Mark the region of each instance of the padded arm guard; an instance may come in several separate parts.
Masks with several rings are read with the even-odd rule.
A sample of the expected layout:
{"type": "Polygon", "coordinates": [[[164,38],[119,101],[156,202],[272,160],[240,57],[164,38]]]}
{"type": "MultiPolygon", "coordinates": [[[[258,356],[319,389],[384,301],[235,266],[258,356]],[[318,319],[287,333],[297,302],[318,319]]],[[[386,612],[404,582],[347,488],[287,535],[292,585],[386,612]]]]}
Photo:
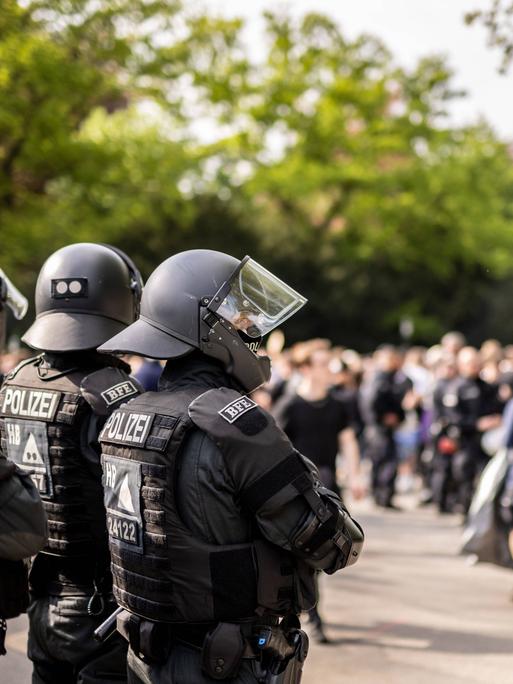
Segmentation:
{"type": "Polygon", "coordinates": [[[355,563],[358,559],[363,546],[364,536],[362,528],[350,515],[341,502],[335,502],[332,498],[322,494],[317,494],[321,502],[296,532],[292,541],[294,552],[305,559],[310,565],[321,568],[330,575],[342,568],[355,563]]]}

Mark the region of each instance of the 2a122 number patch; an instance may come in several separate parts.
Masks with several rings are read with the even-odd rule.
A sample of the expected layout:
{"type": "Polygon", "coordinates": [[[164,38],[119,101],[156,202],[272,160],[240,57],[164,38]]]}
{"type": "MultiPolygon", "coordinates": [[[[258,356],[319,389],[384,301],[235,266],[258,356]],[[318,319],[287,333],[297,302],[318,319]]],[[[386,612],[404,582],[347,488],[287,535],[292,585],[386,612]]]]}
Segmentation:
{"type": "Polygon", "coordinates": [[[139,544],[138,536],[139,528],[138,529],[137,521],[115,515],[110,512],[107,512],[107,523],[109,535],[124,542],[137,545],[139,544]]]}
{"type": "Polygon", "coordinates": [[[107,525],[110,538],[122,544],[130,545],[130,549],[143,552],[143,525],[142,520],[140,494],[142,482],[141,471],[141,465],[136,462],[103,454],[102,459],[104,496],[107,518],[107,525]]]}

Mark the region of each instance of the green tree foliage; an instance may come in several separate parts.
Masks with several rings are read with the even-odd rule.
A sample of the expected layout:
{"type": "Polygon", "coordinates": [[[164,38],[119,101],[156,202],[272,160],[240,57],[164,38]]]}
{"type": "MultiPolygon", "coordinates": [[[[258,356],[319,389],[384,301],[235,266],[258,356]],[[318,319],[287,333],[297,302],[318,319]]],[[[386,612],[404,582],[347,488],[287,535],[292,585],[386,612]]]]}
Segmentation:
{"type": "Polygon", "coordinates": [[[492,0],[488,10],[476,10],[467,12],[465,16],[465,20],[467,24],[479,23],[484,26],[488,33],[488,40],[490,47],[498,49],[501,54],[501,63],[499,69],[502,74],[507,72],[513,58],[513,3],[509,0],[492,0]]]}
{"type": "Polygon", "coordinates": [[[187,139],[187,123],[192,117],[185,92],[193,89],[198,107],[202,98],[201,88],[191,85],[205,78],[205,72],[222,82],[226,55],[240,22],[183,15],[179,2],[167,0],[35,0],[22,4],[13,0],[5,0],[0,7],[0,205],[1,257],[4,268],[14,274],[24,289],[31,289],[41,263],[54,248],[74,240],[109,240],[133,247],[138,243],[146,272],[151,271],[163,253],[188,246],[183,237],[191,228],[200,209],[178,191],[178,184],[185,172],[192,172],[200,162],[199,150],[187,139]]]}
{"type": "Polygon", "coordinates": [[[193,247],[219,248],[241,256],[249,252],[280,273],[310,299],[310,305],[287,326],[291,336],[330,335],[338,342],[366,347],[397,336],[398,321],[407,316],[415,321],[417,338],[428,342],[449,326],[506,337],[513,334],[499,307],[486,307],[498,278],[509,284],[513,235],[511,228],[512,169],[509,151],[485,125],[464,129],[449,128],[443,116],[448,101],[457,96],[444,60],[426,57],[411,72],[397,67],[384,44],[369,35],[350,42],[329,18],[312,13],[297,21],[280,14],[266,14],[266,49],[257,61],[247,57],[242,22],[193,13],[170,0],[3,0],[0,11],[0,264],[28,294],[41,263],[52,250],[71,241],[91,240],[115,243],[133,255],[146,275],[169,253],[193,247]]]}
{"type": "Polygon", "coordinates": [[[325,17],[311,14],[298,22],[287,17],[267,15],[269,51],[232,104],[239,124],[238,145],[220,146],[223,175],[232,163],[235,185],[241,157],[252,166],[249,180],[242,184],[238,194],[259,227],[265,252],[299,286],[309,283],[310,308],[296,321],[304,334],[327,334],[350,343],[372,345],[379,339],[395,336],[400,318],[413,318],[419,339],[433,339],[447,327],[457,325],[472,329],[479,283],[510,269],[513,244],[511,225],[511,190],[513,177],[509,152],[485,125],[464,130],[452,129],[443,122],[447,101],[459,95],[451,87],[451,74],[441,59],[423,59],[411,73],[395,67],[386,48],[371,36],[347,43],[337,26],[325,17]],[[275,158],[269,154],[272,141],[283,149],[275,158]]]}

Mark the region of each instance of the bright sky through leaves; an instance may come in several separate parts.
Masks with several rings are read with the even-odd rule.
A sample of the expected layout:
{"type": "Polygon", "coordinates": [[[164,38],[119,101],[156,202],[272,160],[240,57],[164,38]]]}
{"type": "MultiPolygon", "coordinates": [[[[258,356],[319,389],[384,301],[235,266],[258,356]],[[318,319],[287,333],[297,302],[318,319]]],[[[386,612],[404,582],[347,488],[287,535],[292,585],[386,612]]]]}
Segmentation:
{"type": "Polygon", "coordinates": [[[370,33],[381,38],[402,66],[413,67],[419,57],[434,53],[446,55],[455,74],[455,85],[468,93],[467,98],[451,102],[451,124],[468,124],[483,115],[501,137],[513,141],[513,72],[503,77],[498,72],[501,56],[487,46],[487,35],[483,27],[478,25],[466,26],[463,17],[467,11],[489,8],[490,0],[375,0],[291,0],[279,3],[263,0],[244,2],[237,0],[202,0],[198,5],[232,16],[242,16],[249,19],[247,34],[253,54],[257,55],[262,47],[262,29],[261,14],[266,9],[286,8],[296,16],[312,11],[326,14],[337,20],[343,31],[351,39],[362,33],[370,33]]]}

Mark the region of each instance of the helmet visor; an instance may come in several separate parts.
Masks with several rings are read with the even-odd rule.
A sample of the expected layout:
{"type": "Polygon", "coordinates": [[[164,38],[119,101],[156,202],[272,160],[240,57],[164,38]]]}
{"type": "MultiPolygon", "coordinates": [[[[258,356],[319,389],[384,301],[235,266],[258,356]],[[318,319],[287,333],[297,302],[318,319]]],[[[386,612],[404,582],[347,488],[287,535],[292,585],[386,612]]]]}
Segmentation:
{"type": "Polygon", "coordinates": [[[252,259],[245,257],[242,261],[240,266],[227,283],[220,289],[222,299],[216,310],[216,314],[227,320],[238,330],[242,331],[251,338],[261,337],[280,325],[288,318],[297,312],[308,300],[252,259]]]}

